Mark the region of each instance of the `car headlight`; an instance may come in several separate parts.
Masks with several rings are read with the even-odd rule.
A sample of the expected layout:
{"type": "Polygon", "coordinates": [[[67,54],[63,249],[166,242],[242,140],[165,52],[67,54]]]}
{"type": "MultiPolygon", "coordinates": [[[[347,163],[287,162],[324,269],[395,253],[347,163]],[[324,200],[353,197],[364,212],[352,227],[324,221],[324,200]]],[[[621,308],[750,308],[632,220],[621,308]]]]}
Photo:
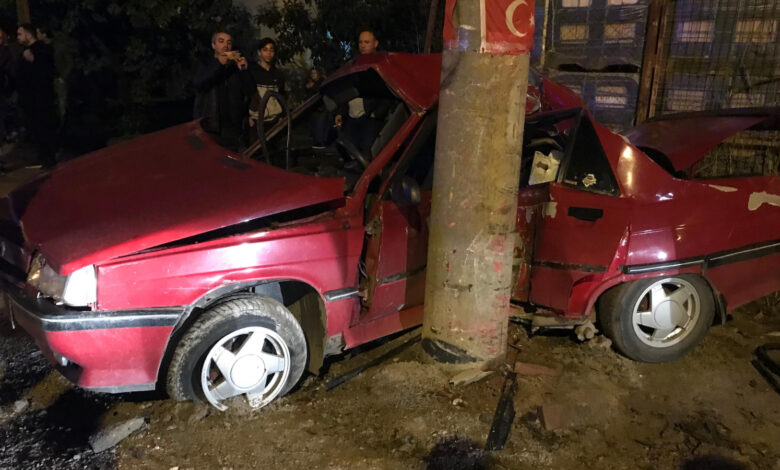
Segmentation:
{"type": "Polygon", "coordinates": [[[75,271],[68,276],[65,284],[62,299],[65,304],[72,306],[87,306],[96,303],[97,280],[94,265],[89,265],[75,271]]]}
{"type": "Polygon", "coordinates": [[[27,283],[35,288],[44,296],[52,298],[55,302],[77,307],[84,307],[96,303],[96,274],[94,265],[90,265],[73,272],[67,276],[62,276],[49,266],[43,256],[39,253],[34,258],[27,279],[27,283]]]}

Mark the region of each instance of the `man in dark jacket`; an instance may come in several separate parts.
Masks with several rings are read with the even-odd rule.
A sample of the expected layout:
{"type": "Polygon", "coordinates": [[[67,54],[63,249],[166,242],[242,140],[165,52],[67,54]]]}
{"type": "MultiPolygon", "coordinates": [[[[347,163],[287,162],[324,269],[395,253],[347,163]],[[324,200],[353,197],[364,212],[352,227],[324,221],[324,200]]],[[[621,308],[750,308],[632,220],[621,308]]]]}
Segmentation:
{"type": "MultiPolygon", "coordinates": [[[[392,101],[383,99],[371,99],[360,97],[356,97],[344,105],[337,116],[337,125],[343,122],[343,132],[358,148],[368,159],[372,158],[371,147],[379,133],[390,109],[392,101]]],[[[372,30],[362,30],[359,36],[358,43],[360,55],[377,53],[378,41],[375,34],[372,30]]]]}
{"type": "Polygon", "coordinates": [[[225,32],[217,32],[212,37],[213,56],[203,61],[195,78],[195,85],[197,93],[194,105],[194,118],[202,118],[202,125],[205,130],[213,135],[219,144],[237,152],[242,145],[242,136],[248,108],[248,101],[254,88],[247,70],[247,62],[238,51],[233,51],[231,35],[225,32]]]}
{"type": "Polygon", "coordinates": [[[25,48],[17,64],[16,72],[17,78],[16,83],[19,101],[25,115],[26,127],[28,134],[36,148],[38,160],[44,167],[50,167],[55,164],[57,121],[53,81],[55,74],[55,67],[52,46],[37,40],[35,27],[29,24],[23,24],[18,27],[17,34],[18,42],[25,48]]]}

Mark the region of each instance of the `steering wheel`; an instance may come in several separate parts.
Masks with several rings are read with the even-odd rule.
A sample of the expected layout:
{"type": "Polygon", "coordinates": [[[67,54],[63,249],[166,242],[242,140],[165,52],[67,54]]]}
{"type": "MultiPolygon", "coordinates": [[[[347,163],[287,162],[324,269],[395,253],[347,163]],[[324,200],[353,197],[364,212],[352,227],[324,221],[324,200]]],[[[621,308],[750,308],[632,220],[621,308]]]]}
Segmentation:
{"type": "Polygon", "coordinates": [[[370,161],[351,141],[347,140],[342,137],[340,137],[334,142],[341,147],[347,152],[348,156],[359,163],[362,167],[364,169],[368,167],[370,163],[370,161]]]}

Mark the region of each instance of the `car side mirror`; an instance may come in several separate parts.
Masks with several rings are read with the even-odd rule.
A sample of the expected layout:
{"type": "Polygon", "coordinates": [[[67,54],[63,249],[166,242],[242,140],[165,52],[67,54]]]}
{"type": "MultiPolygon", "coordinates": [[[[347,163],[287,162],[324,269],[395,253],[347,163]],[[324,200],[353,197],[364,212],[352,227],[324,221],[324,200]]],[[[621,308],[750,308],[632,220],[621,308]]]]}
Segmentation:
{"type": "Polygon", "coordinates": [[[404,177],[393,182],[390,189],[391,191],[391,198],[399,207],[406,207],[418,205],[421,201],[421,190],[417,182],[412,178],[408,176],[404,176],[404,177]]]}

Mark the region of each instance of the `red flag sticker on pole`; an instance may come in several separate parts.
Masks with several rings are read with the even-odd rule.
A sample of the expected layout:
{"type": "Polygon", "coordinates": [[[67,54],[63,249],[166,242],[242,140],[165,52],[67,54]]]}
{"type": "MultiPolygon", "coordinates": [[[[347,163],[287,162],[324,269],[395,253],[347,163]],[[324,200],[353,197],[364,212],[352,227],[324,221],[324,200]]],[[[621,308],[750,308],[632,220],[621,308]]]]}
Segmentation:
{"type": "MultiPolygon", "coordinates": [[[[516,55],[530,53],[533,46],[534,20],[534,0],[480,0],[481,31],[480,52],[495,54],[509,54],[516,55]]],[[[468,47],[467,45],[459,43],[454,18],[455,5],[457,0],[446,0],[445,7],[444,40],[445,48],[451,49],[468,47]]]]}
{"type": "Polygon", "coordinates": [[[534,0],[482,0],[482,32],[483,36],[482,51],[493,54],[529,54],[533,46],[534,20],[534,0]]]}

